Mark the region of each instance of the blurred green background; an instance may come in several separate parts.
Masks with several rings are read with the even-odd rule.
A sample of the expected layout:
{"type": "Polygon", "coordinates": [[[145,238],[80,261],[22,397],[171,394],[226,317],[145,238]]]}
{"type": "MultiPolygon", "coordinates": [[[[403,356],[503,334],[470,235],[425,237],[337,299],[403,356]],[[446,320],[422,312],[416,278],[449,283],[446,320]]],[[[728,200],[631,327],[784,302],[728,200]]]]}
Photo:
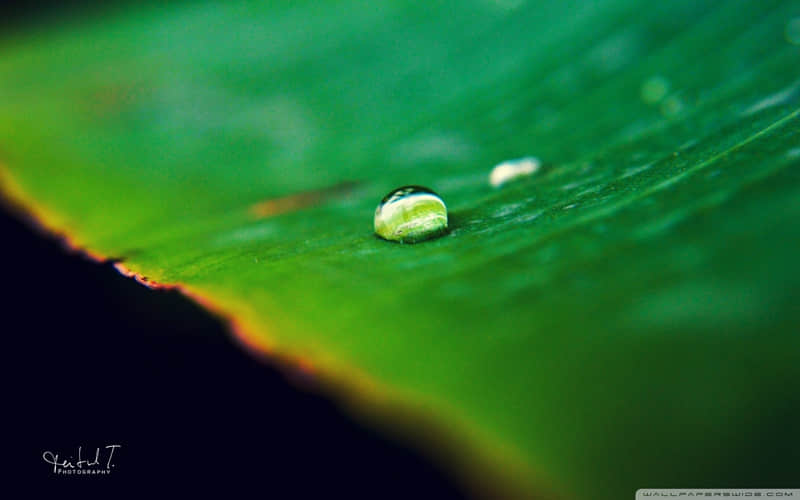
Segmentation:
{"type": "Polygon", "coordinates": [[[787,486],[800,464],[798,318],[800,154],[800,10],[795,2],[674,2],[647,6],[635,1],[541,2],[475,0],[459,2],[248,2],[123,6],[101,19],[10,31],[0,42],[0,155],[6,192],[79,245],[104,256],[124,259],[124,267],[159,283],[178,284],[236,322],[245,341],[304,364],[332,383],[332,396],[353,403],[356,413],[384,407],[380,420],[407,409],[434,422],[433,431],[410,431],[416,437],[448,431],[459,442],[449,458],[466,470],[488,466],[486,474],[545,497],[631,499],[636,488],[674,486],[787,486]],[[385,193],[403,184],[423,184],[436,190],[450,207],[451,233],[419,245],[394,245],[372,236],[372,211],[385,193]],[[494,163],[526,155],[541,157],[545,167],[535,175],[498,191],[486,179],[494,163]],[[283,213],[267,214],[275,205],[292,207],[283,213]]]}

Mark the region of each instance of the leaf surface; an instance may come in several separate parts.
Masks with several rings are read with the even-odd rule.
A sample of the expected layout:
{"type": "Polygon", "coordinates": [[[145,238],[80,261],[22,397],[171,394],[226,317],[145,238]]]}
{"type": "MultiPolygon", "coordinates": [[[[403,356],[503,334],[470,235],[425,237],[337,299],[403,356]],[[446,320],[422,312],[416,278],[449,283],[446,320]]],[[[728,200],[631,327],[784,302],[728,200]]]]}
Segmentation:
{"type": "Polygon", "coordinates": [[[121,11],[109,19],[5,36],[0,43],[0,153],[7,195],[25,204],[49,226],[95,254],[124,259],[123,267],[152,282],[177,285],[236,322],[248,343],[302,363],[366,407],[384,401],[430,416],[500,469],[510,463],[529,492],[578,498],[631,498],[635,489],[671,485],[747,485],[786,481],[797,467],[798,420],[800,369],[797,250],[800,246],[800,50],[791,20],[800,13],[793,2],[677,1],[648,6],[632,1],[535,3],[479,0],[463,2],[275,2],[187,3],[121,11]],[[426,185],[440,193],[450,209],[450,234],[424,243],[403,246],[378,239],[372,233],[373,210],[385,193],[404,184],[426,185]],[[540,172],[496,191],[487,184],[492,165],[529,154],[544,160],[540,172]]]}

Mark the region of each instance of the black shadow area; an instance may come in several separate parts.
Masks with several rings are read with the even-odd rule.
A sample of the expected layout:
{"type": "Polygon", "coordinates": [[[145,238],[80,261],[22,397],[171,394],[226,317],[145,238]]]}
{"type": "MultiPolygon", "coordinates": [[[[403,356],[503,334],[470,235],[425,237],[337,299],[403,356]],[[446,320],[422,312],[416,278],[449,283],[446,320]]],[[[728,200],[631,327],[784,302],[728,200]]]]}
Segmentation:
{"type": "Polygon", "coordinates": [[[61,498],[72,498],[73,489],[104,489],[110,493],[177,494],[224,492],[226,497],[301,498],[333,497],[356,498],[463,498],[463,493],[442,471],[411,450],[351,421],[337,406],[320,395],[294,387],[276,369],[254,359],[235,344],[221,322],[177,292],[151,290],[117,273],[110,263],[100,264],[65,250],[57,238],[39,233],[10,214],[0,211],[3,289],[2,312],[4,421],[3,490],[12,489],[8,481],[18,482],[26,498],[42,497],[39,490],[51,490],[61,498]],[[61,475],[42,458],[45,451],[57,452],[61,459],[77,460],[77,447],[82,446],[83,458],[94,458],[96,447],[101,447],[101,462],[105,463],[108,445],[120,445],[112,459],[111,473],[100,475],[61,475]]]}

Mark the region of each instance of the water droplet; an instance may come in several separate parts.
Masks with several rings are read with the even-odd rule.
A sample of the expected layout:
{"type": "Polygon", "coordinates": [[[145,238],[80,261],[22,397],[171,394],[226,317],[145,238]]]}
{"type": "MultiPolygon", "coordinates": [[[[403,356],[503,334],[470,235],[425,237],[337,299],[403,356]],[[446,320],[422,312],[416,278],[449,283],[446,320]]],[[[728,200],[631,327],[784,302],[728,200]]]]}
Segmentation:
{"type": "Polygon", "coordinates": [[[511,181],[527,176],[531,175],[537,171],[541,165],[540,161],[534,157],[524,157],[518,159],[505,161],[496,165],[492,170],[489,177],[490,184],[494,187],[499,187],[511,181]]]}
{"type": "Polygon", "coordinates": [[[796,45],[800,45],[800,17],[796,17],[788,20],[785,30],[785,36],[788,42],[796,45]]]}
{"type": "Polygon", "coordinates": [[[441,198],[433,191],[427,188],[419,186],[405,186],[394,190],[385,196],[375,210],[374,223],[375,234],[384,239],[404,243],[414,243],[440,236],[446,232],[448,221],[446,206],[441,198]]]}
{"type": "Polygon", "coordinates": [[[644,102],[651,105],[660,102],[666,95],[669,90],[669,82],[664,78],[660,76],[654,76],[649,78],[642,84],[641,91],[641,97],[644,102]]]}

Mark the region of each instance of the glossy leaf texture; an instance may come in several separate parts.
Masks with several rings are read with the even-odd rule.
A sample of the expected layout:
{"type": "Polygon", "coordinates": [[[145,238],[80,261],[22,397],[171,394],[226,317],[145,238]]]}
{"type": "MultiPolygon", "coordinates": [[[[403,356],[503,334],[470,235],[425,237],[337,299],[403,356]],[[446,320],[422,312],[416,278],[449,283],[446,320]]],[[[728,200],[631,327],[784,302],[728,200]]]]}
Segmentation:
{"type": "Polygon", "coordinates": [[[152,282],[179,286],[234,322],[246,342],[299,363],[333,385],[332,396],[355,403],[354,408],[388,407],[379,420],[405,408],[455,435],[453,462],[483,461],[498,470],[511,466],[507,480],[543,497],[629,499],[637,488],[665,486],[783,485],[797,471],[800,397],[799,267],[800,229],[800,51],[796,3],[788,1],[554,2],[494,1],[350,2],[235,2],[120,8],[107,18],[8,34],[0,40],[0,157],[6,194],[90,253],[122,259],[124,268],[152,282]],[[427,186],[441,195],[450,210],[450,232],[438,239],[408,246],[380,240],[372,232],[374,209],[384,194],[407,183],[427,186]],[[490,187],[487,176],[498,162],[528,156],[543,160],[539,172],[498,189],[490,187]]]}

